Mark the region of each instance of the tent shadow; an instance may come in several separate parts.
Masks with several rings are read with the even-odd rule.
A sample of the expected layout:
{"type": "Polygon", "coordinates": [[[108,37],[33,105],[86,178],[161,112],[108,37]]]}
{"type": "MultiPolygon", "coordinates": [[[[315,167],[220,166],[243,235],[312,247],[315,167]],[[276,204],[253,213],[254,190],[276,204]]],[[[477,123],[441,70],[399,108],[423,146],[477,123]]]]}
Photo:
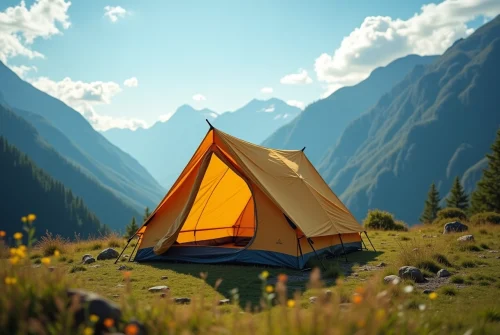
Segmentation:
{"type": "MultiPolygon", "coordinates": [[[[201,264],[174,262],[146,262],[141,265],[150,266],[159,269],[169,270],[184,275],[199,278],[201,283],[201,273],[206,274],[206,283],[211,288],[206,288],[204,294],[214,296],[208,291],[211,289],[217,292],[220,296],[215,302],[225,298],[232,299],[233,289],[237,289],[240,307],[244,309],[250,304],[252,308],[258,306],[266,285],[272,285],[276,283],[278,275],[285,274],[289,277],[287,283],[289,296],[291,299],[296,291],[305,292],[312,268],[319,267],[322,273],[322,279],[326,287],[331,287],[335,285],[336,277],[341,276],[346,277],[352,275],[355,267],[362,267],[375,260],[384,252],[367,250],[347,253],[347,263],[343,255],[328,258],[324,258],[320,261],[316,258],[309,262],[309,267],[303,270],[275,267],[268,267],[255,265],[225,264],[201,264]],[[263,271],[267,271],[270,275],[264,283],[259,277],[263,271]]],[[[174,293],[173,297],[179,296],[174,293]]],[[[202,292],[197,289],[201,295],[202,292]]]]}

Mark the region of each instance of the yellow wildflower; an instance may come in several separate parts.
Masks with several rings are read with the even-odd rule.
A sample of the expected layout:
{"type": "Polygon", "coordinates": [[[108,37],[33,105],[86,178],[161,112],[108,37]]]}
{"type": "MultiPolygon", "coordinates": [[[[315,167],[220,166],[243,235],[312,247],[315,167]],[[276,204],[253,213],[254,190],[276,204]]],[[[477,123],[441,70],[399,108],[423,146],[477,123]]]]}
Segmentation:
{"type": "Polygon", "coordinates": [[[114,323],[114,320],[111,318],[106,318],[103,323],[104,323],[104,325],[108,328],[109,328],[113,327],[114,323]]]}
{"type": "Polygon", "coordinates": [[[14,256],[10,258],[9,261],[12,265],[16,265],[19,261],[19,257],[18,256],[14,256]]]}
{"type": "Polygon", "coordinates": [[[36,215],[34,214],[29,214],[27,218],[29,219],[27,220],[31,222],[36,220],[36,215]]]}
{"type": "Polygon", "coordinates": [[[262,279],[267,279],[269,275],[269,272],[267,271],[263,271],[260,276],[262,279]]]}
{"type": "Polygon", "coordinates": [[[293,308],[295,305],[295,300],[290,299],[287,301],[287,305],[289,308],[293,308]]]}
{"type": "Polygon", "coordinates": [[[60,256],[60,252],[57,250],[55,250],[53,254],[55,257],[59,257],[60,256]]]}
{"type": "Polygon", "coordinates": [[[93,314],[91,315],[90,316],[90,321],[94,323],[96,323],[99,319],[99,317],[97,315],[93,314]]]}
{"type": "Polygon", "coordinates": [[[24,216],[21,218],[21,220],[24,224],[25,223],[28,221],[28,218],[24,216]]]}
{"type": "Polygon", "coordinates": [[[139,329],[137,325],[133,324],[130,324],[126,326],[125,330],[125,334],[128,335],[137,335],[139,333],[139,329]]]}
{"type": "Polygon", "coordinates": [[[13,277],[5,277],[5,281],[4,279],[6,285],[13,285],[17,283],[17,278],[13,277]]]}
{"type": "Polygon", "coordinates": [[[6,232],[2,230],[1,232],[0,230],[0,238],[2,238],[6,236],[6,232]]]}
{"type": "Polygon", "coordinates": [[[437,297],[438,296],[437,293],[433,292],[429,294],[429,298],[432,300],[435,300],[437,297]]]}
{"type": "Polygon", "coordinates": [[[267,293],[272,293],[273,291],[274,290],[272,285],[267,285],[265,289],[267,293]]]}
{"type": "Polygon", "coordinates": [[[90,327],[86,327],[84,330],[84,335],[92,335],[94,334],[94,330],[90,327]]]}
{"type": "Polygon", "coordinates": [[[375,314],[376,319],[380,321],[380,320],[384,319],[386,313],[384,309],[379,309],[378,311],[377,309],[376,316],[375,314]]]}
{"type": "Polygon", "coordinates": [[[22,239],[23,235],[22,233],[18,232],[14,234],[14,238],[17,240],[18,240],[22,239]]]}
{"type": "Polygon", "coordinates": [[[51,263],[51,259],[48,257],[45,257],[41,258],[41,263],[45,265],[49,265],[51,263]]]}

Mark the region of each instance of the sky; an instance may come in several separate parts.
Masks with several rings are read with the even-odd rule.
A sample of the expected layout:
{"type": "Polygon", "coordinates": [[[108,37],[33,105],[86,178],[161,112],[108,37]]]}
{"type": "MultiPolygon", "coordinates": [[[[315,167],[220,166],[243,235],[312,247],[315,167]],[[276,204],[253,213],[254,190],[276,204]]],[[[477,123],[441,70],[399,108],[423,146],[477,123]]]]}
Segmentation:
{"type": "Polygon", "coordinates": [[[66,103],[84,115],[96,129],[148,127],[158,121],[165,121],[184,103],[199,109],[208,108],[218,113],[237,110],[253,99],[278,98],[301,108],[330,94],[341,87],[353,85],[366,78],[373,69],[409,54],[431,55],[443,53],[456,39],[470,35],[475,29],[500,13],[500,0],[448,0],[432,2],[428,0],[356,0],[350,1],[320,0],[247,0],[180,1],[96,0],[0,0],[0,59],[25,80],[66,103]]]}

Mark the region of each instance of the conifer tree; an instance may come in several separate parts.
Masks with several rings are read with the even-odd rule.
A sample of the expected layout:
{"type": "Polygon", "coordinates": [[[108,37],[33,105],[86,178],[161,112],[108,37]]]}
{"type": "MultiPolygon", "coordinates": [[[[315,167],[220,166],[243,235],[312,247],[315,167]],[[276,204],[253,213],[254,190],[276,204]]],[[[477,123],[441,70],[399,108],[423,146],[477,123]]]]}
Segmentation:
{"type": "Polygon", "coordinates": [[[450,191],[450,196],[446,200],[447,207],[452,208],[458,208],[465,211],[469,206],[469,201],[468,196],[465,192],[461,184],[458,175],[454,181],[453,185],[450,191]]]}
{"type": "Polygon", "coordinates": [[[129,238],[131,237],[136,233],[139,228],[136,222],[136,221],[135,217],[132,217],[132,221],[126,226],[126,231],[125,238],[129,238]]]}
{"type": "Polygon", "coordinates": [[[146,206],[143,217],[143,222],[145,222],[150,215],[151,213],[148,206],[147,208],[146,206]]]}
{"type": "Polygon", "coordinates": [[[492,146],[492,152],[486,155],[488,162],[488,166],[483,172],[483,174],[477,185],[476,189],[471,196],[471,213],[488,212],[495,212],[500,213],[500,128],[497,132],[497,136],[495,141],[492,146]]]}
{"type": "Polygon", "coordinates": [[[441,209],[439,205],[440,200],[439,193],[436,187],[434,181],[430,187],[428,194],[427,201],[426,199],[423,212],[419,220],[424,223],[432,223],[437,216],[437,212],[441,209]]]}

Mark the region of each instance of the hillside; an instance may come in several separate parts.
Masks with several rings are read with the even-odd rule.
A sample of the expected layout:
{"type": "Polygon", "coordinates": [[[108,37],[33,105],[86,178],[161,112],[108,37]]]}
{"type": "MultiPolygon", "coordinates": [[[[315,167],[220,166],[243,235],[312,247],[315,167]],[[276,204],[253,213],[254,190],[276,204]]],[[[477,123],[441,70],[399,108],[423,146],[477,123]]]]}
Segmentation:
{"type": "Polygon", "coordinates": [[[442,196],[447,193],[455,176],[466,176],[467,189],[474,185],[480,175],[480,165],[494,140],[496,131],[500,125],[500,114],[498,110],[500,98],[496,90],[500,83],[500,16],[478,29],[468,38],[457,42],[432,64],[425,67],[419,66],[390,92],[380,99],[376,106],[349,125],[342,135],[338,145],[334,147],[320,165],[320,171],[332,188],[360,220],[369,208],[379,208],[394,212],[397,217],[412,224],[418,221],[430,182],[435,181],[442,196]]]}
{"type": "Polygon", "coordinates": [[[44,171],[35,165],[32,160],[13,146],[9,144],[5,138],[0,135],[0,190],[0,212],[2,216],[0,223],[0,230],[6,231],[10,235],[21,230],[21,217],[35,212],[37,216],[36,225],[36,236],[45,235],[46,230],[55,235],[72,238],[78,233],[81,237],[95,236],[107,232],[107,227],[101,224],[96,216],[87,208],[82,199],[77,197],[61,183],[55,180],[44,171]]]}
{"type": "Polygon", "coordinates": [[[293,121],[279,129],[263,142],[263,146],[282,149],[300,149],[305,146],[307,147],[307,155],[313,164],[318,164],[330,146],[336,143],[347,125],[370,107],[374,105],[381,96],[387,92],[418,64],[428,64],[435,60],[436,56],[429,56],[423,57],[415,55],[410,55],[393,61],[386,66],[375,69],[368,78],[356,85],[342,88],[332,94],[328,98],[312,103],[293,121]]]}
{"type": "Polygon", "coordinates": [[[12,107],[14,112],[25,111],[42,116],[44,120],[39,122],[32,117],[33,125],[38,129],[40,134],[54,149],[83,167],[85,171],[105,185],[111,188],[122,198],[140,212],[147,206],[154,207],[164,194],[164,190],[153,178],[144,167],[139,164],[136,160],[109,142],[104,136],[93,129],[83,116],[62,102],[37,89],[30,84],[22,80],[0,61],[0,91],[6,104],[12,107]]]}
{"type": "MultiPolygon", "coordinates": [[[[36,165],[73,192],[77,196],[82,198],[86,204],[97,216],[101,222],[114,229],[122,229],[130,220],[132,216],[141,217],[140,213],[121,199],[113,190],[103,185],[96,179],[91,177],[66,159],[53,149],[51,145],[45,141],[31,124],[4,105],[0,104],[0,136],[4,137],[13,145],[31,158],[36,165]]],[[[44,121],[42,117],[36,116],[40,125],[44,125],[44,121]]],[[[65,144],[64,138],[61,138],[61,146],[65,144]]],[[[47,129],[51,129],[50,124],[46,123],[47,129]]]]}
{"type": "Polygon", "coordinates": [[[173,183],[194,153],[199,144],[207,132],[209,127],[205,120],[206,118],[216,127],[233,135],[254,143],[259,143],[281,126],[287,123],[300,113],[300,109],[293,107],[278,99],[260,100],[254,99],[241,108],[233,112],[228,112],[218,115],[209,109],[197,110],[188,105],[180,106],[167,122],[158,122],[148,129],[140,128],[134,131],[127,129],[111,129],[103,133],[110,141],[130,154],[146,167],[157,180],[167,188],[173,183]]]}

